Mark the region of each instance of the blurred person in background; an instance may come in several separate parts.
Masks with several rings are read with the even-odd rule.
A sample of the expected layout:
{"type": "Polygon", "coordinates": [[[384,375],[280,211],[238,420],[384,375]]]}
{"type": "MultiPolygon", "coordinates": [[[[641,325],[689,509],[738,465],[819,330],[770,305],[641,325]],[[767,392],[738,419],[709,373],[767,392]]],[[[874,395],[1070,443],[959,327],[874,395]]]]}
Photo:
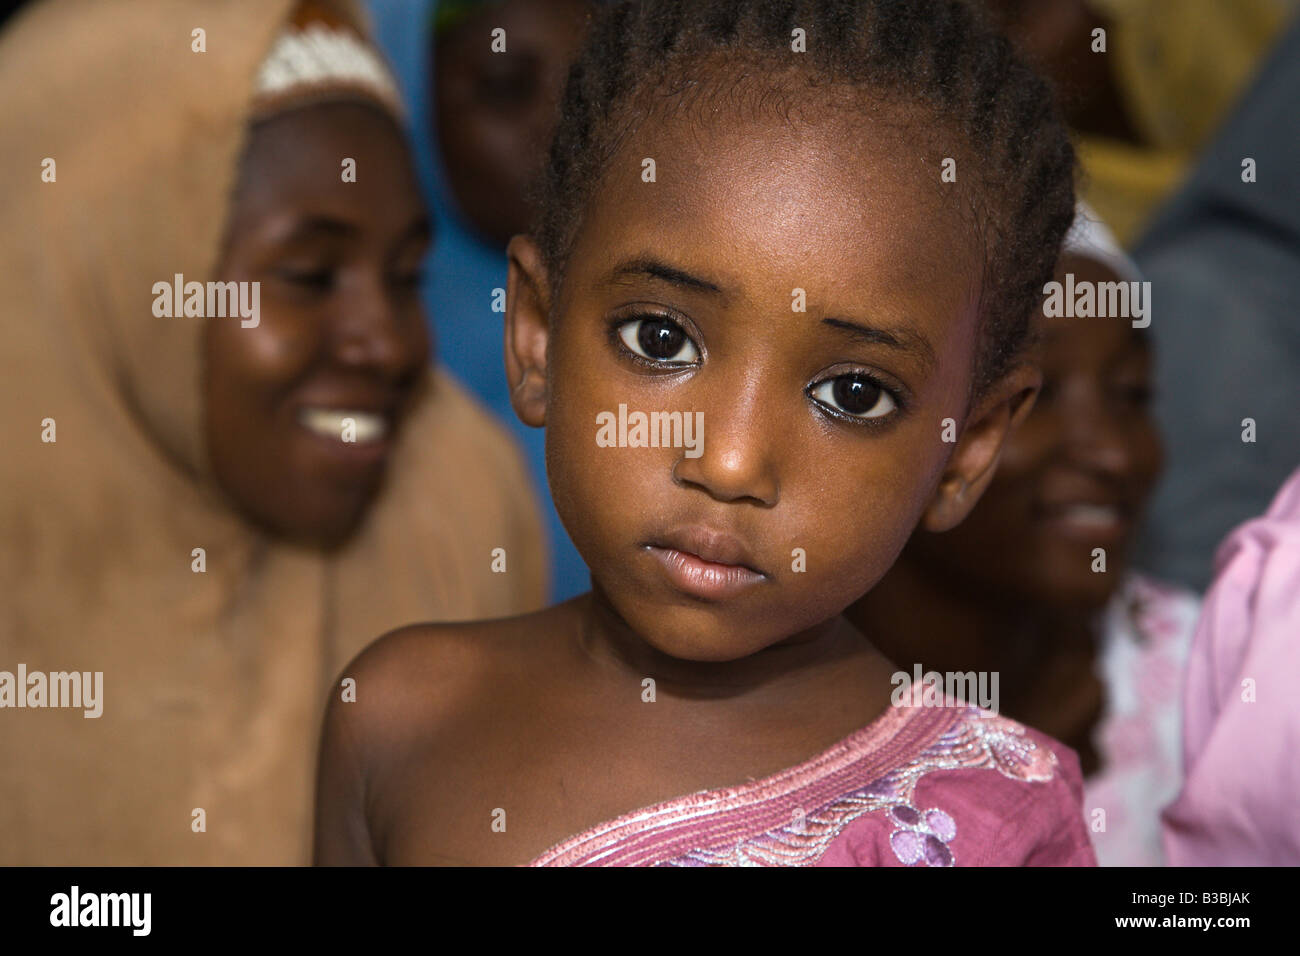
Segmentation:
{"type": "Polygon", "coordinates": [[[1300,473],[1297,469],[1278,492],[1267,512],[1235,529],[1218,550],[1214,583],[1208,592],[1192,645],[1183,702],[1185,783],[1176,800],[1163,814],[1164,846],[1171,864],[1194,866],[1300,866],[1300,766],[1296,758],[1296,743],[1300,738],[1300,698],[1294,687],[1300,668],[1300,473]]]}
{"type": "Polygon", "coordinates": [[[1296,106],[1300,99],[1300,21],[1292,25],[1183,188],[1162,209],[1133,252],[1153,288],[1152,333],[1157,344],[1158,417],[1169,451],[1169,471],[1152,503],[1149,521],[1139,542],[1142,565],[1200,591],[1208,587],[1217,545],[1234,527],[1263,512],[1294,467],[1300,445],[1300,188],[1300,129],[1296,106]]]}
{"type": "Polygon", "coordinates": [[[1300,94],[1300,25],[1296,0],[1187,0],[1174,6],[1159,0],[985,0],[1008,33],[1056,82],[1077,139],[1084,179],[1081,193],[1128,247],[1151,285],[1158,399],[1154,410],[1168,449],[1168,467],[1135,546],[1143,568],[1199,592],[1209,584],[1215,547],[1234,526],[1263,511],[1292,467],[1300,421],[1300,342],[1293,319],[1300,310],[1300,196],[1292,173],[1300,164],[1294,105],[1300,94]],[[1097,30],[1105,30],[1106,53],[1093,52],[1097,30]]]}
{"type": "Polygon", "coordinates": [[[1084,175],[1082,196],[1127,247],[1131,247],[1158,205],[1179,185],[1298,7],[1293,0],[1061,0],[982,0],[1010,37],[1056,85],[1073,131],[1084,175]],[[1100,48],[1098,30],[1104,31],[1104,53],[1100,48]]]}
{"type": "Polygon", "coordinates": [[[347,1],[294,5],[292,0],[44,2],[20,12],[0,37],[0,268],[3,272],[0,443],[0,672],[0,828],[0,862],[8,864],[291,864],[308,862],[315,746],[325,691],[339,670],[374,634],[418,619],[465,620],[532,610],[545,601],[540,522],[524,467],[506,433],[445,374],[431,372],[428,330],[418,300],[419,265],[432,234],[402,129],[404,108],[381,60],[365,39],[362,9],[347,1]],[[212,292],[191,301],[187,284],[221,281],[240,289],[241,313],[211,312],[212,292]],[[53,706],[54,675],[76,672],[94,707],[53,706]]]}
{"type": "MultiPolygon", "coordinates": [[[[1136,572],[1129,556],[1136,525],[1162,468],[1161,441],[1150,411],[1152,361],[1150,338],[1127,317],[1039,317],[1034,358],[1043,366],[1044,384],[1032,412],[1006,442],[993,482],[963,524],[943,534],[917,532],[881,584],[849,610],[849,618],[904,672],[981,672],[998,676],[999,711],[1056,738],[1078,751],[1085,780],[1085,812],[1100,865],[1159,865],[1162,861],[1158,813],[1179,786],[1179,692],[1182,670],[1198,608],[1196,596],[1136,572]]],[[[1081,205],[1057,269],[1056,282],[1136,281],[1139,275],[1110,232],[1081,205]]]]}
{"type": "Polygon", "coordinates": [[[511,431],[526,452],[538,499],[546,519],[552,570],[552,601],[564,600],[590,589],[590,575],[560,522],[547,489],[543,431],[522,425],[511,406],[504,370],[505,246],[511,236],[529,230],[534,207],[529,191],[535,171],[541,167],[570,61],[580,47],[594,0],[371,0],[377,40],[388,56],[416,123],[411,132],[422,184],[428,197],[439,238],[431,254],[422,296],[438,342],[440,359],[511,431]]]}

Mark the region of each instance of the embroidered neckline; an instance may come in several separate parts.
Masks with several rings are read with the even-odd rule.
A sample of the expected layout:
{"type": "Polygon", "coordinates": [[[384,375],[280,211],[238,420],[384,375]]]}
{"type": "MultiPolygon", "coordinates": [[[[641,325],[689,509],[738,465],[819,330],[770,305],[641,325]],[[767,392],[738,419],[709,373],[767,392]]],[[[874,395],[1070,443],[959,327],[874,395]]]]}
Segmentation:
{"type": "MultiPolygon", "coordinates": [[[[753,810],[760,818],[773,817],[755,839],[780,838],[790,823],[778,798],[799,792],[816,811],[848,800],[858,810],[849,816],[837,811],[833,822],[835,833],[863,811],[908,802],[916,779],[930,770],[977,766],[995,768],[1007,775],[1030,779],[1050,779],[1056,763],[1050,749],[1034,757],[1030,771],[1023,776],[1017,764],[1025,762],[1025,754],[1003,744],[1013,736],[1027,754],[1037,748],[1018,725],[976,707],[949,707],[889,706],[880,717],[800,764],[751,782],[687,794],[628,812],[586,829],[544,851],[529,866],[551,865],[559,861],[591,863],[620,850],[651,842],[665,829],[674,826],[708,825],[709,819],[720,820],[725,813],[744,808],[753,810]],[[885,782],[888,792],[871,794],[867,800],[843,797],[851,780],[885,782]],[[906,752],[921,754],[900,767],[897,759],[906,752]],[[654,820],[654,827],[640,826],[654,820]]],[[[731,849],[736,852],[753,840],[742,840],[731,849]]]]}
{"type": "Polygon", "coordinates": [[[1024,726],[975,707],[965,708],[957,721],[905,764],[896,767],[848,793],[833,797],[809,814],[798,814],[794,820],[726,845],[703,845],[658,861],[654,865],[687,866],[713,865],[736,866],[808,865],[819,860],[850,823],[867,814],[887,810],[894,829],[887,843],[897,859],[907,867],[923,861],[929,866],[952,867],[957,859],[950,843],[957,835],[956,821],[940,807],[919,808],[915,802],[916,785],[924,775],[937,771],[964,769],[994,769],[1009,779],[1041,783],[1053,778],[1058,764],[1055,753],[1027,736],[1024,726]]]}
{"type": "MultiPolygon", "coordinates": [[[[633,810],[588,828],[552,846],[530,862],[528,866],[538,866],[568,853],[575,848],[607,833],[678,808],[695,807],[706,804],[729,804],[742,800],[749,795],[775,788],[792,779],[812,775],[837,759],[859,753],[880,737],[892,738],[910,722],[921,715],[922,708],[889,707],[875,720],[802,762],[756,780],[734,785],[697,791],[633,810]]],[[[942,709],[931,709],[936,713],[942,713],[942,709]]]]}

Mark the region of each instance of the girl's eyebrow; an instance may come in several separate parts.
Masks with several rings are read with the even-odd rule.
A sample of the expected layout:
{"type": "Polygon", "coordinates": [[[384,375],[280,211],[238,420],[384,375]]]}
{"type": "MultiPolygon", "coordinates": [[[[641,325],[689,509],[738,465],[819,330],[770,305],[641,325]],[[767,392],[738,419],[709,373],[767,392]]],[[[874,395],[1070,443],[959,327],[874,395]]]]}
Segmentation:
{"type": "Polygon", "coordinates": [[[910,329],[897,328],[886,330],[842,319],[829,317],[823,319],[823,324],[847,332],[851,337],[870,344],[883,345],[915,357],[919,360],[927,372],[933,371],[936,364],[936,357],[932,346],[924,336],[910,329]]]}
{"type": "Polygon", "coordinates": [[[652,278],[695,291],[701,291],[719,295],[724,294],[719,284],[691,274],[648,255],[639,255],[621,262],[597,283],[598,287],[613,284],[627,278],[639,276],[652,278]]]}

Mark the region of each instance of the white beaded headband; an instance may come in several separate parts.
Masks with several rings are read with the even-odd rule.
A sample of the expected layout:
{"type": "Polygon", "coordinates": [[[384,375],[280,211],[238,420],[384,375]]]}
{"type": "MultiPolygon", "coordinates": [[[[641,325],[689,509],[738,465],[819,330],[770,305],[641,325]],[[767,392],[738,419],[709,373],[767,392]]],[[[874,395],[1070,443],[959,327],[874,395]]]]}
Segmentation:
{"type": "Polygon", "coordinates": [[[280,34],[260,68],[255,81],[255,111],[260,114],[275,112],[300,99],[327,99],[344,92],[360,93],[379,101],[401,119],[406,115],[395,81],[380,56],[355,33],[347,28],[333,28],[319,21],[314,21],[301,28],[289,26],[280,34]]]}
{"type": "Polygon", "coordinates": [[[1143,276],[1133,259],[1125,252],[1112,232],[1086,203],[1079,199],[1076,208],[1076,216],[1064,240],[1063,251],[1094,260],[1106,265],[1122,278],[1128,281],[1140,281],[1143,276]]]}

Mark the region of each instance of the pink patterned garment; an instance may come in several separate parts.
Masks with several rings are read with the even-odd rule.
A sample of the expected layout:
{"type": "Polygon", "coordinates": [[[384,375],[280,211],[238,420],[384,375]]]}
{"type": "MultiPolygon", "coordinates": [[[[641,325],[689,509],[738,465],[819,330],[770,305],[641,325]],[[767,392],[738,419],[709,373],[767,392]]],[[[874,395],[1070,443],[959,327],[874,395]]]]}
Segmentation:
{"type": "Polygon", "coordinates": [[[891,707],[884,715],[812,759],[766,778],[735,787],[704,791],[631,812],[571,837],[533,860],[532,866],[646,865],[809,866],[1097,865],[1081,811],[1082,781],[1075,753],[1043,734],[970,705],[891,707]]]}
{"type": "Polygon", "coordinates": [[[1086,780],[1084,808],[1091,825],[1093,843],[1101,866],[1161,866],[1167,863],[1161,846],[1160,810],[1176,796],[1182,780],[1181,731],[1181,696],[1188,653],[1201,606],[1194,593],[1135,574],[1126,577],[1105,612],[1097,668],[1105,690],[1105,710],[1092,736],[1101,764],[1100,771],[1086,780]]]}
{"type": "Polygon", "coordinates": [[[1216,574],[1191,646],[1183,703],[1185,782],[1176,800],[1163,812],[1164,844],[1171,866],[1300,866],[1300,697],[1294,685],[1300,670],[1300,470],[1296,470],[1281,489],[1265,515],[1235,528],[1216,552],[1216,574]]]}

